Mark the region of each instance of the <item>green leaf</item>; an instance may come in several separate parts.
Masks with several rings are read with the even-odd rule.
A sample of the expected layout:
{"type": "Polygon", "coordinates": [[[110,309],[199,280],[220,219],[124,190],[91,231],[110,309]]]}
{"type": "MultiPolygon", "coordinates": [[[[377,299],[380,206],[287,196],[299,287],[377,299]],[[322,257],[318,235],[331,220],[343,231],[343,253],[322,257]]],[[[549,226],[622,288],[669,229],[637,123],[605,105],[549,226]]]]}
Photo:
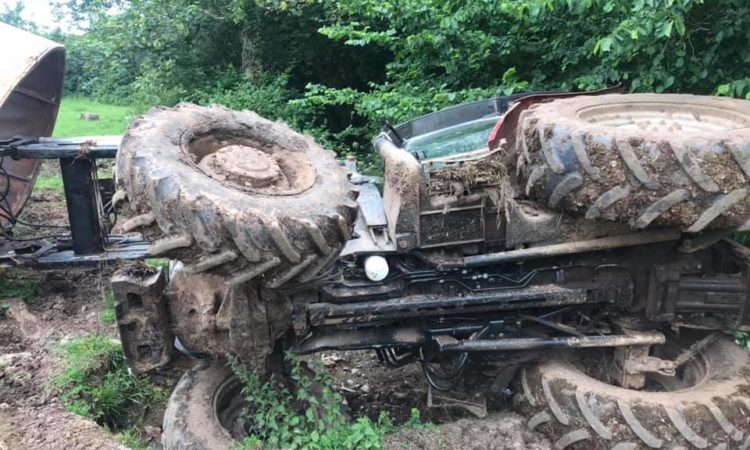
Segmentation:
{"type": "Polygon", "coordinates": [[[663,24],[661,34],[666,37],[671,37],[672,31],[674,24],[673,20],[669,20],[663,24]]]}
{"type": "Polygon", "coordinates": [[[613,42],[613,37],[606,37],[597,41],[594,51],[595,54],[599,53],[603,53],[610,52],[613,42]]]}
{"type": "Polygon", "coordinates": [[[675,26],[677,32],[680,36],[684,36],[686,31],[685,26],[685,24],[682,18],[678,16],[674,16],[674,28],[675,26]]]}

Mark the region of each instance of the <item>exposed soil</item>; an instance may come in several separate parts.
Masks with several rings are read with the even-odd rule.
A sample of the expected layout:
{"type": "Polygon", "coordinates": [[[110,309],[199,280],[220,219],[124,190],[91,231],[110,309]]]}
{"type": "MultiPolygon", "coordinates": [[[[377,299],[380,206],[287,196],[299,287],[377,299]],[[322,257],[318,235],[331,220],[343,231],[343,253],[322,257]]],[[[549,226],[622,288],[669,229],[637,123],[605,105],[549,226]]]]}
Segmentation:
{"type": "MultiPolygon", "coordinates": [[[[37,280],[39,286],[35,297],[27,302],[17,298],[0,298],[0,303],[9,306],[4,315],[0,315],[0,450],[25,449],[114,449],[125,448],[120,438],[93,422],[66,411],[60,400],[61,392],[53,386],[52,380],[63,368],[62,357],[56,349],[60,342],[94,333],[117,337],[116,327],[102,323],[101,315],[105,308],[102,290],[108,286],[111,270],[95,270],[46,271],[42,272],[22,271],[22,276],[37,280]]],[[[20,218],[29,223],[63,225],[67,220],[63,193],[56,191],[38,191],[33,194],[20,218]]],[[[14,230],[16,239],[66,232],[58,229],[40,229],[19,226],[14,230]]],[[[56,165],[48,163],[42,173],[53,174],[59,170],[56,165]]],[[[161,417],[155,417],[151,421],[160,427],[161,417]]],[[[150,411],[143,411],[146,416],[151,416],[150,411]]]]}
{"type": "Polygon", "coordinates": [[[384,449],[549,449],[552,445],[542,435],[528,431],[524,420],[518,415],[510,411],[512,392],[505,390],[498,395],[488,396],[487,403],[488,416],[480,420],[462,408],[427,407],[428,387],[419,365],[415,363],[398,368],[391,368],[379,362],[374,352],[364,351],[328,352],[320,354],[319,358],[334,380],[334,386],[345,398],[352,416],[366,416],[375,421],[381,412],[387,412],[396,424],[402,424],[410,418],[412,409],[418,409],[422,421],[436,424],[424,428],[404,429],[386,438],[384,449]]]}
{"type": "Polygon", "coordinates": [[[432,450],[439,449],[492,450],[507,449],[542,450],[551,448],[551,444],[538,434],[528,431],[524,420],[518,415],[506,412],[492,415],[485,419],[462,419],[433,428],[403,430],[387,438],[384,446],[385,450],[432,450]]]}
{"type": "Polygon", "coordinates": [[[0,449],[123,448],[120,440],[95,423],[66,412],[59,399],[60,392],[51,385],[51,380],[62,368],[62,360],[55,350],[55,343],[94,332],[112,334],[113,330],[103,325],[99,317],[104,305],[99,288],[99,274],[90,272],[71,271],[67,272],[48,272],[41,275],[40,291],[35,299],[28,304],[19,299],[1,299],[10,306],[4,318],[0,319],[0,449]]]}

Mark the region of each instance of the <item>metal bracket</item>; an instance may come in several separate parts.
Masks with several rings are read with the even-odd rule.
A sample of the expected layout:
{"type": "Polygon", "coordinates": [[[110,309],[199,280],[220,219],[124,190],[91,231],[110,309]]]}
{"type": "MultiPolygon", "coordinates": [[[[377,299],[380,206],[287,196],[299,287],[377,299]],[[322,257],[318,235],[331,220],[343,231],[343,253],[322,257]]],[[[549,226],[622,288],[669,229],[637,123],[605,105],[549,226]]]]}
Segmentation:
{"type": "Polygon", "coordinates": [[[139,374],[164,366],[172,359],[174,337],[171,330],[166,301],[162,294],[166,285],[166,277],[161,268],[152,268],[140,264],[127,267],[115,273],[111,281],[115,302],[115,311],[125,356],[132,370],[139,374]]]}
{"type": "MultiPolygon", "coordinates": [[[[614,378],[620,386],[632,389],[639,389],[645,386],[645,377],[647,373],[654,373],[671,377],[675,376],[678,368],[690,361],[718,337],[719,333],[714,332],[694,343],[691,347],[682,352],[675,360],[667,360],[649,355],[650,346],[643,345],[624,347],[615,349],[615,357],[614,378]]],[[[636,335],[641,333],[628,330],[629,334],[636,335]]]]}

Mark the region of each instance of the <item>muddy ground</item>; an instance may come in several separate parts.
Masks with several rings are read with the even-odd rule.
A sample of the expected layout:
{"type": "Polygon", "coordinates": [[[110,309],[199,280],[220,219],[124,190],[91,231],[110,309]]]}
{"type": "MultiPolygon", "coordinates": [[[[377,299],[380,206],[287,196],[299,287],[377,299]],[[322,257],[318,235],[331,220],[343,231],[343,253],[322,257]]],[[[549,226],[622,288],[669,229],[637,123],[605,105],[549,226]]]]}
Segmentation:
{"type": "MultiPolygon", "coordinates": [[[[60,342],[95,333],[117,337],[116,326],[103,324],[102,317],[106,307],[103,297],[112,268],[101,270],[75,270],[28,273],[29,277],[38,281],[38,290],[33,299],[1,298],[0,302],[9,305],[6,313],[0,316],[0,450],[33,449],[127,449],[122,438],[93,422],[66,411],[62,404],[60,390],[52,385],[52,380],[62,370],[63,361],[58,349],[60,342]]],[[[551,447],[542,436],[527,432],[522,419],[509,411],[508,391],[490,405],[490,415],[480,421],[463,410],[452,408],[427,408],[427,386],[417,365],[393,369],[380,364],[372,352],[328,352],[317,356],[334,380],[335,387],[344,396],[353,416],[366,415],[375,419],[381,411],[387,411],[398,424],[408,419],[413,408],[420,410],[423,419],[436,423],[436,427],[404,430],[388,437],[385,447],[389,449],[544,449],[551,447]]],[[[28,222],[62,224],[67,219],[61,191],[49,190],[34,193],[22,217],[28,222]]],[[[134,418],[145,430],[142,445],[159,450],[163,405],[152,405],[134,418]]],[[[190,362],[183,360],[173,369],[152,377],[155,384],[169,390],[190,362]]],[[[45,170],[46,174],[56,174],[56,166],[52,163],[45,170]]],[[[29,236],[38,230],[20,229],[22,235],[29,236]]]]}

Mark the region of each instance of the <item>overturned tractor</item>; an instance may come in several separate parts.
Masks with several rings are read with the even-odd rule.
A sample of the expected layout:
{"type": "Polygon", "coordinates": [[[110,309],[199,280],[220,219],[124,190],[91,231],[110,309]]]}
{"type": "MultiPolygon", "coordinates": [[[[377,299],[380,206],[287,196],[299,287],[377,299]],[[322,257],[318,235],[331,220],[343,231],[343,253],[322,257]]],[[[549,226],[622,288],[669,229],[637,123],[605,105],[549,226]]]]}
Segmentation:
{"type": "MultiPolygon", "coordinates": [[[[135,120],[119,145],[10,136],[1,143],[0,155],[9,160],[70,159],[65,178],[73,236],[72,249],[14,244],[12,263],[43,267],[157,257],[173,260],[169,270],[134,265],[120,270],[113,279],[119,331],[132,370],[142,373],[168,364],[178,349],[202,361],[175,388],[165,419],[165,448],[229,448],[237,441],[238,383],[223,361],[231,354],[258,370],[278,370],[282,353],[308,354],[324,350],[372,349],[385,365],[420,364],[432,392],[482,391],[486,386],[469,382],[465,372],[474,364],[491,364],[500,369],[492,385],[516,386],[518,410],[528,415],[528,427],[546,432],[559,448],[742,447],[749,439],[748,354],[733,343],[732,331],[748,329],[748,250],[730,237],[750,225],[750,101],[684,95],[622,94],[607,91],[586,93],[542,93],[487,100],[443,110],[394,127],[387,125],[372,143],[384,162],[383,179],[358,173],[354,160],[340,161],[309,138],[251,113],[185,104],[155,109],[135,120]],[[90,172],[97,158],[117,156],[116,184],[107,191],[90,172]],[[114,210],[128,217],[119,225],[128,238],[111,238],[105,216],[114,210]]],[[[24,197],[25,185],[6,167],[9,200],[24,197]]],[[[21,210],[10,205],[9,226],[21,210]]],[[[12,95],[27,95],[22,82],[12,95]]],[[[49,134],[49,127],[23,133],[49,134]]]]}

